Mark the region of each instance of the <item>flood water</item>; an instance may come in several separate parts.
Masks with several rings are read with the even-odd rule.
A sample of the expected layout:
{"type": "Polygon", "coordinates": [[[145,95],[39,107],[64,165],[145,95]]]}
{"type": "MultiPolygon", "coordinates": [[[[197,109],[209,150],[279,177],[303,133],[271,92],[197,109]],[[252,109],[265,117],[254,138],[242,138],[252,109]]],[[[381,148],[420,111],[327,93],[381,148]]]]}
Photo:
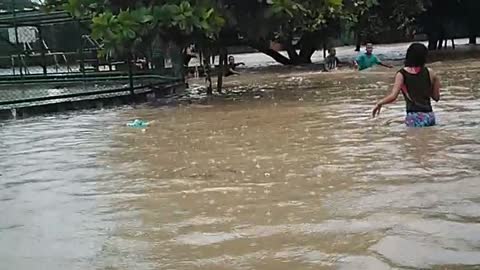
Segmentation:
{"type": "Polygon", "coordinates": [[[384,110],[379,119],[371,119],[370,114],[374,102],[389,90],[394,71],[379,68],[366,72],[341,71],[329,74],[301,72],[276,74],[253,74],[229,79],[230,92],[237,93],[227,98],[215,98],[206,105],[123,108],[39,117],[0,123],[0,269],[59,269],[400,269],[479,269],[480,263],[480,63],[467,61],[432,64],[443,79],[443,100],[434,106],[440,123],[437,127],[422,129],[406,129],[402,122],[404,111],[402,100],[384,110]],[[126,127],[125,123],[136,118],[154,121],[146,131],[126,127]]]}

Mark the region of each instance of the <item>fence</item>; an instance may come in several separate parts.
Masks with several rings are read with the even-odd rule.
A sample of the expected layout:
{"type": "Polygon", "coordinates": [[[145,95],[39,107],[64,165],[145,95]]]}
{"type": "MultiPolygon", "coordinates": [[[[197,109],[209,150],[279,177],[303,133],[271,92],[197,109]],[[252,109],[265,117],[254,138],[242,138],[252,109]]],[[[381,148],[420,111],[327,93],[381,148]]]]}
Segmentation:
{"type": "Polygon", "coordinates": [[[14,6],[14,0],[11,8],[0,12],[0,109],[22,107],[60,102],[120,96],[131,96],[175,83],[182,81],[173,75],[172,69],[164,67],[167,57],[166,51],[157,46],[151,48],[148,52],[130,59],[112,58],[108,59],[97,57],[101,46],[89,36],[88,20],[75,20],[64,12],[57,12],[45,13],[38,9],[20,10],[14,6]]]}

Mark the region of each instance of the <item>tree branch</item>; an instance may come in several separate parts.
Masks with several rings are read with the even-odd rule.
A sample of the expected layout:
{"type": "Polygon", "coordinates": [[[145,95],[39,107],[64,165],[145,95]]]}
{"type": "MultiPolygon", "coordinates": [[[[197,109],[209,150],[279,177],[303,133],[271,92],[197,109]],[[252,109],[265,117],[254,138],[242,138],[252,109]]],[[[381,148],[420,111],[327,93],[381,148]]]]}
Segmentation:
{"type": "Polygon", "coordinates": [[[253,48],[269,56],[275,60],[276,61],[284,65],[293,65],[292,60],[284,56],[278,52],[262,44],[251,42],[249,45],[253,48]]]}

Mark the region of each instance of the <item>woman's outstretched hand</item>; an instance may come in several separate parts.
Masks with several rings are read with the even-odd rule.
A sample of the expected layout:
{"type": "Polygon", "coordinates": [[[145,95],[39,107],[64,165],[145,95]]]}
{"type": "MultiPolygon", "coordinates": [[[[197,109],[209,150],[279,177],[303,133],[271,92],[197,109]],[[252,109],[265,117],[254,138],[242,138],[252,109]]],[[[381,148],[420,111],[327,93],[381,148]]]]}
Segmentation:
{"type": "Polygon", "coordinates": [[[382,106],[381,104],[376,104],[372,112],[372,116],[373,118],[377,117],[380,113],[382,106]]]}

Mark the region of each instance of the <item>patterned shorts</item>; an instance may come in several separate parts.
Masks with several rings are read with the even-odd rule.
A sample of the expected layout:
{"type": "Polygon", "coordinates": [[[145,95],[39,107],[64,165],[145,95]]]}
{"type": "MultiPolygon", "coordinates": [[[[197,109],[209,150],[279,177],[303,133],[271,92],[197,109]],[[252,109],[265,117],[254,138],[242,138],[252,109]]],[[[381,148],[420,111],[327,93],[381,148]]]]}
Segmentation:
{"type": "Polygon", "coordinates": [[[408,112],[405,121],[407,127],[428,127],[433,126],[436,124],[436,120],[435,115],[433,112],[427,112],[429,113],[423,112],[410,112],[409,114],[408,112]]]}

